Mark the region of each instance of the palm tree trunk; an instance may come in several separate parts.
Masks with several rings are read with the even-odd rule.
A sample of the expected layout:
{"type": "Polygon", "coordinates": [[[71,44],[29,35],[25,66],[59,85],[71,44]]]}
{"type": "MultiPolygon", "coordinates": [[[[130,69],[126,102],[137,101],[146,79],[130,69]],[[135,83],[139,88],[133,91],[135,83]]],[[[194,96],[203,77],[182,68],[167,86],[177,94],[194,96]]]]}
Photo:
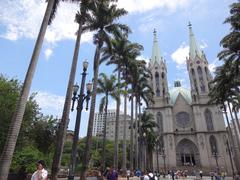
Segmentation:
{"type": "Polygon", "coordinates": [[[126,124],[127,108],[127,85],[125,86],[124,101],[124,127],[123,131],[124,129],[123,136],[123,159],[122,168],[124,175],[126,171],[126,127],[127,129],[126,124]]]}
{"type": "Polygon", "coordinates": [[[48,24],[50,17],[55,1],[56,0],[49,0],[48,3],[42,23],[40,29],[30,62],[27,73],[25,77],[24,83],[22,89],[19,99],[17,103],[15,112],[12,119],[8,132],[7,138],[4,147],[3,151],[0,158],[0,173],[1,175],[0,180],[6,180],[8,175],[9,170],[16,144],[19,133],[21,126],[24,113],[28,96],[30,91],[32,81],[36,68],[39,55],[43,42],[45,34],[48,24]]]}
{"type": "Polygon", "coordinates": [[[73,88],[75,77],[77,65],[81,39],[82,29],[83,24],[82,20],[79,24],[78,32],[76,41],[75,45],[73,58],[70,72],[65,100],[62,117],[61,120],[59,127],[59,132],[57,137],[53,160],[52,165],[51,177],[53,180],[57,180],[57,177],[61,161],[62,154],[64,146],[66,134],[67,129],[69,121],[69,117],[73,88]]]}
{"type": "Polygon", "coordinates": [[[240,132],[240,125],[239,121],[236,110],[234,109],[233,108],[234,115],[237,123],[238,129],[239,134],[240,132]]]}
{"type": "Polygon", "coordinates": [[[104,113],[104,122],[103,137],[103,149],[102,164],[102,171],[106,170],[105,169],[105,165],[106,153],[106,146],[105,148],[106,144],[106,128],[107,118],[108,102],[108,95],[106,95],[106,101],[104,113]]]}
{"type": "Polygon", "coordinates": [[[142,156],[143,158],[142,149],[143,145],[142,140],[142,130],[141,126],[142,128],[141,123],[141,103],[140,96],[138,101],[139,103],[138,109],[139,107],[139,130],[138,128],[139,132],[139,149],[142,150],[138,152],[138,157],[139,163],[138,161],[139,169],[142,169],[142,156]]]}
{"type": "MultiPolygon", "coordinates": [[[[229,111],[230,113],[231,119],[232,117],[232,122],[234,131],[235,137],[237,144],[238,153],[240,153],[239,151],[240,149],[240,142],[237,130],[236,123],[236,122],[233,117],[232,111],[230,105],[229,101],[228,103],[227,101],[229,111]]],[[[239,156],[240,154],[238,154],[238,158],[240,158],[239,156]]]]}
{"type": "Polygon", "coordinates": [[[119,120],[120,104],[120,86],[119,88],[120,82],[120,71],[118,66],[118,91],[117,89],[118,93],[117,91],[118,96],[116,106],[116,115],[115,130],[115,135],[114,150],[114,168],[117,169],[118,169],[118,147],[119,131],[119,120]]]}
{"type": "Polygon", "coordinates": [[[135,169],[139,169],[138,158],[138,151],[139,153],[138,148],[139,148],[138,145],[138,122],[139,124],[138,119],[138,115],[137,111],[138,107],[137,97],[136,95],[135,102],[135,145],[136,143],[135,148],[135,169]]]}
{"type": "Polygon", "coordinates": [[[133,171],[133,148],[134,150],[133,145],[133,135],[134,137],[133,130],[133,112],[134,114],[133,109],[134,103],[133,98],[133,94],[132,92],[131,99],[131,116],[130,127],[131,125],[130,134],[130,170],[133,171]]]}
{"type": "Polygon", "coordinates": [[[240,165],[239,160],[237,157],[238,157],[238,150],[236,148],[235,142],[234,140],[232,131],[229,120],[227,113],[227,110],[225,104],[223,103],[224,112],[225,118],[227,122],[228,126],[228,134],[230,135],[230,139],[232,146],[234,154],[234,158],[235,156],[234,160],[236,168],[239,169],[240,165]]]}
{"type": "Polygon", "coordinates": [[[80,179],[82,180],[86,180],[86,175],[90,159],[90,154],[92,143],[92,134],[94,117],[96,100],[97,89],[97,85],[99,68],[100,49],[100,45],[98,44],[96,48],[94,59],[94,72],[93,85],[93,89],[91,103],[90,112],[89,117],[87,134],[85,147],[83,159],[83,163],[82,170],[80,175],[80,179]]]}

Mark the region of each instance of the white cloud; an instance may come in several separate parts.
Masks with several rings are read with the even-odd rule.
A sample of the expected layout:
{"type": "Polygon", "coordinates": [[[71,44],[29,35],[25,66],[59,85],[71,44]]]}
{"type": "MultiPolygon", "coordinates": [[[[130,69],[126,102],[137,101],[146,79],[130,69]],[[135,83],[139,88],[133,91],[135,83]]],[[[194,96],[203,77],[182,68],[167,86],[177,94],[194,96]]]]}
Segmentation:
{"type": "Polygon", "coordinates": [[[146,0],[127,0],[129,1],[123,0],[119,0],[118,3],[119,7],[120,7],[124,8],[131,13],[138,12],[144,12],[152,10],[158,8],[163,8],[166,10],[170,11],[174,11],[178,8],[182,8],[186,7],[190,4],[190,0],[170,0],[172,1],[166,0],[148,0],[146,3],[146,0]]]}
{"type": "Polygon", "coordinates": [[[179,66],[180,64],[180,66],[185,64],[186,60],[186,57],[190,56],[189,55],[189,46],[187,46],[185,42],[183,42],[178,49],[175,50],[171,55],[171,57],[175,63],[176,62],[179,66]]]}
{"type": "Polygon", "coordinates": [[[44,55],[45,53],[45,58],[48,60],[51,55],[52,55],[53,51],[53,50],[49,48],[45,50],[44,55]]]}
{"type": "Polygon", "coordinates": [[[60,116],[62,112],[64,103],[65,97],[61,96],[51,93],[43,91],[39,91],[36,96],[35,98],[38,103],[44,114],[55,115],[60,116]]]}
{"type": "MultiPolygon", "coordinates": [[[[5,31],[0,36],[1,37],[11,40],[17,40],[22,38],[33,39],[37,37],[47,4],[46,5],[45,0],[12,0],[10,1],[0,1],[1,12],[0,13],[0,23],[5,27],[5,31]]],[[[79,8],[77,4],[71,3],[67,3],[61,2],[57,10],[57,13],[52,25],[48,27],[45,37],[45,41],[52,43],[63,40],[68,39],[75,39],[75,32],[77,31],[78,25],[74,21],[76,12],[79,8]]],[[[82,36],[82,42],[86,42],[91,40],[90,33],[82,36]]]]}

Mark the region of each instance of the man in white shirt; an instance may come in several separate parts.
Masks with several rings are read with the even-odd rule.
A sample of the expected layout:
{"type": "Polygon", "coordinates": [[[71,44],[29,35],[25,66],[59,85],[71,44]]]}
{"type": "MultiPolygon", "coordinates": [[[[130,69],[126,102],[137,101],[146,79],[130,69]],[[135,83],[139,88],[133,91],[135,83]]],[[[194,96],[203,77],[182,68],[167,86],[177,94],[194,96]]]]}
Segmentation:
{"type": "Polygon", "coordinates": [[[31,178],[31,180],[47,180],[48,178],[48,174],[47,170],[43,169],[45,168],[45,162],[43,160],[39,160],[37,163],[37,169],[33,174],[31,178]]]}

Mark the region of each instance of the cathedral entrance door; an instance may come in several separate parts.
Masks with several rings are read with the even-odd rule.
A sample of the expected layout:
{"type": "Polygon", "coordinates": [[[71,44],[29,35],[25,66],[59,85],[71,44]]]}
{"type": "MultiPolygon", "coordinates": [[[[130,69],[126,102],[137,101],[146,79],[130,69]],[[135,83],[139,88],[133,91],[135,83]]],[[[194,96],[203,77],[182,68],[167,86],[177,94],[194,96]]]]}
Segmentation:
{"type": "Polygon", "coordinates": [[[180,141],[177,146],[176,151],[177,162],[177,166],[196,166],[194,165],[200,166],[200,161],[198,149],[196,145],[191,141],[187,139],[184,139],[180,141]]]}
{"type": "Polygon", "coordinates": [[[195,165],[195,161],[194,154],[181,154],[181,160],[182,166],[186,166],[195,165]]]}

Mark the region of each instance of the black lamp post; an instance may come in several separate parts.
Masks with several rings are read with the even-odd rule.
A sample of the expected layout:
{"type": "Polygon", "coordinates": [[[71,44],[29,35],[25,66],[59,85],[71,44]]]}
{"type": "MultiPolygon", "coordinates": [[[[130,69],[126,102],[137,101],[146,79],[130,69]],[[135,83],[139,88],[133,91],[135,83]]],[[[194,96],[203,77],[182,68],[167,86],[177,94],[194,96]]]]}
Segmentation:
{"type": "Polygon", "coordinates": [[[86,110],[88,110],[88,105],[90,98],[90,93],[92,88],[92,84],[91,83],[87,83],[87,92],[86,96],[84,93],[85,83],[87,73],[86,73],[88,65],[88,61],[87,63],[86,59],[83,63],[83,70],[81,84],[80,91],[78,95],[77,95],[79,87],[78,85],[74,85],[73,90],[73,95],[72,99],[73,103],[72,102],[72,107],[71,111],[73,111],[75,102],[77,99],[77,112],[75,126],[73,142],[72,147],[71,158],[71,162],[69,171],[68,180],[73,180],[74,178],[75,168],[76,162],[77,148],[77,144],[79,136],[80,125],[81,119],[81,114],[83,107],[84,100],[86,100],[86,110]]]}
{"type": "Polygon", "coordinates": [[[162,147],[162,155],[164,162],[164,178],[166,174],[166,161],[165,163],[166,156],[165,151],[165,147],[162,147]]]}
{"type": "Polygon", "coordinates": [[[217,173],[219,173],[219,169],[218,160],[218,155],[217,150],[215,144],[213,147],[213,152],[212,152],[216,162],[217,168],[217,173]]]}

